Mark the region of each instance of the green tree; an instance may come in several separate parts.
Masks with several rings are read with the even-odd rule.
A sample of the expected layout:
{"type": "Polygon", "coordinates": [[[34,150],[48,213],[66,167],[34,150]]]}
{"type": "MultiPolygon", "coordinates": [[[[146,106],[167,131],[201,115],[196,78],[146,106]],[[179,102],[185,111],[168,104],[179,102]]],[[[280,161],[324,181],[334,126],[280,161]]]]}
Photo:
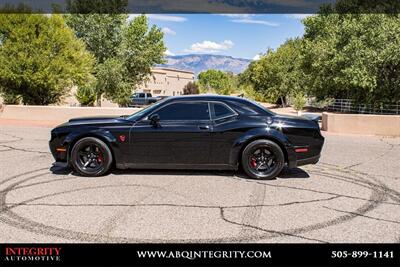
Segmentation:
{"type": "Polygon", "coordinates": [[[194,82],[190,82],[184,86],[183,93],[185,95],[199,94],[199,89],[198,85],[194,82]]]}
{"type": "MultiPolygon", "coordinates": [[[[76,36],[82,39],[86,44],[88,48],[95,56],[97,61],[95,74],[97,82],[95,85],[98,105],[103,93],[106,98],[123,106],[130,102],[129,97],[136,86],[144,82],[150,73],[151,67],[157,64],[164,63],[164,53],[166,49],[163,40],[163,33],[160,28],[153,25],[149,30],[148,20],[145,15],[138,16],[129,22],[126,14],[118,14],[126,5],[126,1],[122,1],[114,0],[111,7],[118,12],[109,12],[103,7],[109,5],[108,1],[96,0],[97,4],[98,13],[92,14],[75,14],[67,15],[67,23],[74,29],[76,36]]],[[[83,13],[91,11],[95,8],[92,3],[86,4],[80,1],[72,1],[67,8],[74,13],[83,13]]]]}
{"type": "MultiPolygon", "coordinates": [[[[67,3],[67,10],[70,14],[65,15],[66,21],[69,27],[73,29],[77,37],[85,43],[87,48],[96,58],[96,70],[100,69],[104,71],[108,68],[110,63],[106,63],[106,66],[100,66],[108,60],[117,57],[123,36],[123,29],[126,25],[128,16],[125,14],[127,5],[127,0],[94,0],[90,1],[74,0],[69,0],[67,3]]],[[[97,104],[100,105],[101,96],[105,93],[105,88],[93,82],[93,89],[96,93],[97,104]]],[[[97,72],[94,76],[98,77],[97,72]]]]}
{"type": "Polygon", "coordinates": [[[110,14],[127,13],[128,0],[66,0],[68,13],[83,14],[90,14],[88,13],[97,14],[110,14]]]}
{"type": "Polygon", "coordinates": [[[68,92],[71,87],[75,85],[79,86],[85,84],[92,78],[91,73],[93,69],[94,58],[85,48],[84,44],[74,36],[73,32],[69,29],[61,15],[53,15],[49,16],[38,14],[0,14],[0,87],[2,87],[3,94],[20,96],[24,104],[45,105],[59,102],[68,92]]]}
{"type": "Polygon", "coordinates": [[[85,43],[88,50],[95,56],[97,64],[102,64],[107,59],[115,57],[117,54],[119,46],[122,40],[122,31],[128,17],[126,14],[69,14],[65,16],[67,25],[73,29],[77,37],[85,43]]]}
{"type": "Polygon", "coordinates": [[[336,6],[329,6],[321,10],[320,14],[304,19],[305,31],[303,53],[303,68],[311,93],[321,99],[329,97],[338,98],[348,98],[365,103],[374,103],[400,100],[400,19],[398,14],[384,14],[372,11],[388,8],[384,5],[380,5],[378,1],[363,4],[358,1],[339,1],[336,6]]]}
{"type": "Polygon", "coordinates": [[[270,49],[260,60],[252,62],[246,71],[240,75],[240,80],[242,84],[251,84],[256,92],[262,94],[264,98],[272,102],[276,102],[279,98],[284,107],[286,104],[287,97],[294,92],[305,90],[303,80],[303,73],[301,68],[302,58],[301,51],[302,39],[290,39],[275,51],[270,49]]]}
{"type": "Polygon", "coordinates": [[[97,68],[97,91],[103,92],[106,98],[122,106],[127,105],[133,90],[136,86],[144,82],[151,73],[151,67],[157,64],[164,63],[164,53],[166,49],[163,40],[163,33],[160,28],[153,26],[149,29],[146,15],[141,15],[132,20],[124,29],[122,36],[122,40],[118,48],[118,52],[115,57],[107,59],[103,64],[99,64],[97,68]]]}
{"type": "Polygon", "coordinates": [[[211,69],[206,71],[202,72],[198,75],[198,81],[200,88],[201,92],[214,92],[218,94],[225,95],[229,95],[235,91],[235,82],[233,74],[228,73],[218,70],[211,69]]]}
{"type": "Polygon", "coordinates": [[[133,84],[131,84],[127,78],[127,70],[124,65],[123,61],[116,58],[111,58],[106,61],[102,64],[98,65],[97,72],[98,82],[96,86],[100,88],[104,92],[104,96],[108,99],[113,101],[121,106],[126,106],[130,101],[129,97],[132,92],[133,84]]]}
{"type": "Polygon", "coordinates": [[[131,21],[124,30],[121,44],[117,58],[122,63],[125,70],[125,81],[131,85],[131,88],[142,83],[151,74],[151,67],[157,64],[161,64],[165,62],[164,55],[166,48],[163,40],[164,34],[160,28],[154,25],[149,30],[148,20],[145,15],[141,15],[131,21]]]}

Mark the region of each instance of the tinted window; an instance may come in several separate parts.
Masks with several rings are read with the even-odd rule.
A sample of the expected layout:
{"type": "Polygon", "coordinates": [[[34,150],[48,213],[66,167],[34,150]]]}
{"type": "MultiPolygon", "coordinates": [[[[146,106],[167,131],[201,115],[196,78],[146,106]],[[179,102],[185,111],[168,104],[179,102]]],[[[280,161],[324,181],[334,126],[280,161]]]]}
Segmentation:
{"type": "Polygon", "coordinates": [[[173,103],[155,112],[159,115],[161,121],[164,120],[210,120],[209,114],[208,103],[173,103]]]}
{"type": "Polygon", "coordinates": [[[217,103],[213,104],[214,108],[214,116],[216,119],[226,117],[233,115],[234,115],[234,112],[225,105],[221,104],[215,104],[217,103]]]}
{"type": "Polygon", "coordinates": [[[265,114],[269,115],[273,115],[274,113],[257,103],[258,102],[247,100],[249,99],[244,99],[241,101],[229,101],[229,105],[233,107],[237,112],[250,115],[265,114]]]}

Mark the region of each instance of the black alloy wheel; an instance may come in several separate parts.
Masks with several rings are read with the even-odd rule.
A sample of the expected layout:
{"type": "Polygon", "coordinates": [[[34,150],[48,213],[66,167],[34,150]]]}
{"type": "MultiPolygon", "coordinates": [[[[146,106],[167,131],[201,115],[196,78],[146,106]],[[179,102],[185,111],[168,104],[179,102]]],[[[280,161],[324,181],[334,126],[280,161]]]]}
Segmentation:
{"type": "Polygon", "coordinates": [[[272,179],[276,177],[281,172],[285,162],[284,155],[280,147],[276,143],[269,140],[256,140],[247,145],[242,154],[242,166],[247,175],[252,178],[261,179],[272,179]]]}
{"type": "Polygon", "coordinates": [[[112,162],[112,154],[110,149],[104,142],[99,139],[92,137],[87,137],[79,140],[74,146],[71,153],[70,163],[75,170],[80,174],[84,176],[100,176],[104,174],[110,170],[112,162]]]}

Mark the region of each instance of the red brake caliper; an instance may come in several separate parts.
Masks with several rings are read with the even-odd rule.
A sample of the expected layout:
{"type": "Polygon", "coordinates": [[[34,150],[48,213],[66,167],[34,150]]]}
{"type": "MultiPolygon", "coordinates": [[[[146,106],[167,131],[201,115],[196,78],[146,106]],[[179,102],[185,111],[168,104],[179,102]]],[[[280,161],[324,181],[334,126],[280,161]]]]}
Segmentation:
{"type": "Polygon", "coordinates": [[[250,165],[254,168],[258,167],[257,166],[257,163],[255,158],[251,158],[250,163],[250,165]]]}
{"type": "Polygon", "coordinates": [[[101,154],[99,155],[98,155],[97,159],[99,163],[103,163],[102,162],[103,159],[101,154]]]}

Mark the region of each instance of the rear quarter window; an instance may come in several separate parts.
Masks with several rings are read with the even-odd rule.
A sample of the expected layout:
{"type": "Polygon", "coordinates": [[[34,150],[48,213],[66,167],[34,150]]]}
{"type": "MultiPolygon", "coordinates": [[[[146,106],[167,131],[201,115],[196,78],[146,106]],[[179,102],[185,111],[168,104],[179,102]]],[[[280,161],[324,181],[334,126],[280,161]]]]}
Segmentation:
{"type": "Polygon", "coordinates": [[[244,99],[245,100],[237,101],[229,101],[229,105],[233,108],[238,112],[242,114],[249,115],[273,115],[274,113],[261,106],[260,105],[244,99]]]}
{"type": "Polygon", "coordinates": [[[213,109],[214,110],[213,114],[213,118],[216,119],[224,118],[235,115],[235,112],[230,108],[227,105],[219,103],[212,103],[213,109]]]}

